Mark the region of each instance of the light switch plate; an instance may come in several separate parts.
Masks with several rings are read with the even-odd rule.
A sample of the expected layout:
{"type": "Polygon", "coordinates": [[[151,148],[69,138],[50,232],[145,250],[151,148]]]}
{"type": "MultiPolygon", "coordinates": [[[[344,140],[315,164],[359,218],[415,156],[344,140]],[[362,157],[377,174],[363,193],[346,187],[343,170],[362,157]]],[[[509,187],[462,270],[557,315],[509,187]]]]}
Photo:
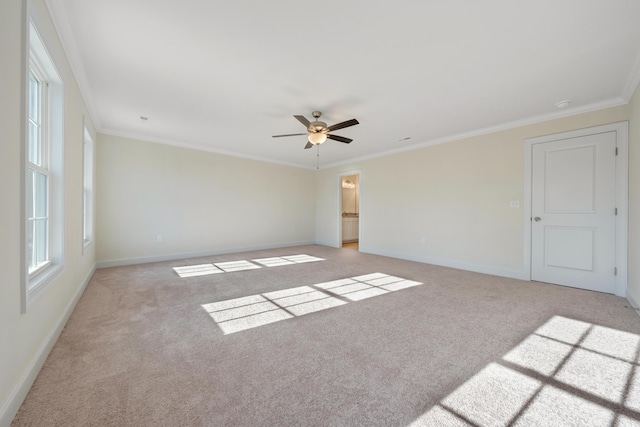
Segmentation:
{"type": "Polygon", "coordinates": [[[520,206],[520,202],[516,200],[517,201],[510,201],[509,203],[509,207],[512,208],[519,208],[520,206]]]}

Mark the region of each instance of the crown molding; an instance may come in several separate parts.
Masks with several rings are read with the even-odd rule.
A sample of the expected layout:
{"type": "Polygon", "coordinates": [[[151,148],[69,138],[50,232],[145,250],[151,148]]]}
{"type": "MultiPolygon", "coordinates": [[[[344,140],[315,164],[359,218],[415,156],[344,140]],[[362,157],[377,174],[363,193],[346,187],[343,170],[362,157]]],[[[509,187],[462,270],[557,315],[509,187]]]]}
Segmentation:
{"type": "Polygon", "coordinates": [[[97,110],[88,81],[72,29],[64,1],[60,0],[45,0],[52,21],[60,39],[61,43],[85,104],[92,122],[95,128],[99,129],[101,125],[97,110]]]}
{"type": "Polygon", "coordinates": [[[310,170],[316,170],[316,167],[308,166],[299,164],[280,161],[270,158],[251,155],[230,151],[217,149],[200,145],[166,139],[146,136],[133,133],[119,131],[111,129],[101,129],[97,132],[104,135],[120,137],[144,142],[155,143],[170,146],[208,152],[216,154],[234,157],[257,161],[310,170]]]}
{"type": "MultiPolygon", "coordinates": [[[[98,133],[179,147],[192,149],[288,166],[315,171],[316,167],[293,163],[279,161],[274,159],[206,147],[199,145],[145,136],[103,128],[100,121],[96,106],[71,26],[64,0],[44,0],[48,9],[84,101],[90,117],[98,133]]],[[[527,118],[463,133],[456,134],[425,141],[407,146],[332,163],[319,167],[325,169],[395,154],[431,146],[525,126],[627,104],[633,95],[640,82],[640,54],[638,54],[623,90],[621,96],[600,102],[527,118]]]]}
{"type": "Polygon", "coordinates": [[[622,97],[628,102],[630,101],[636,89],[640,83],[640,52],[636,58],[636,59],[632,69],[630,73],[625,86],[622,93],[622,97]]]}
{"type": "Polygon", "coordinates": [[[535,116],[498,125],[484,128],[468,132],[456,134],[422,142],[399,148],[380,152],[343,161],[337,162],[320,167],[320,169],[327,169],[335,167],[400,153],[440,144],[457,141],[473,137],[489,134],[558,119],[624,105],[629,102],[622,97],[618,97],[600,102],[558,111],[552,113],[535,116]]]}

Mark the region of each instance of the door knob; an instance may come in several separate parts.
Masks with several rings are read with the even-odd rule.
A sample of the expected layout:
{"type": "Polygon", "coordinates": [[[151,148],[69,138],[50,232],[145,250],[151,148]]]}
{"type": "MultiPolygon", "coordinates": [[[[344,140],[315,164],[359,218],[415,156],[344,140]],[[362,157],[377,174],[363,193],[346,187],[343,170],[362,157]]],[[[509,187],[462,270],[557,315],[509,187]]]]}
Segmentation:
{"type": "Polygon", "coordinates": [[[534,219],[537,223],[538,222],[542,219],[541,218],[536,216],[535,218],[534,216],[534,219]]]}

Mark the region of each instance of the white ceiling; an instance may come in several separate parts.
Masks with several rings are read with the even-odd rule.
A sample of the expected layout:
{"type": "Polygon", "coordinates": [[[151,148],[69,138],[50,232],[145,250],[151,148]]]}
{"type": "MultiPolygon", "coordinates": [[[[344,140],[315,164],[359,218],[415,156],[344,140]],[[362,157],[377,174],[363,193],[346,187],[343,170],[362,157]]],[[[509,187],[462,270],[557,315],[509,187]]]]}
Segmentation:
{"type": "Polygon", "coordinates": [[[100,132],[313,168],[317,165],[315,149],[305,150],[306,136],[273,139],[270,135],[304,132],[304,127],[291,116],[299,114],[311,119],[311,111],[320,110],[329,125],[356,117],[361,124],[333,133],[354,139],[349,145],[329,140],[320,147],[320,167],[537,121],[627,103],[640,77],[640,0],[549,0],[527,1],[501,0],[401,0],[397,1],[327,0],[316,2],[301,0],[240,0],[228,1],[188,0],[46,0],[99,133],[100,132]],[[569,108],[558,110],[555,103],[569,98],[573,101],[569,108]],[[142,124],[140,115],[150,119],[142,124]]]}

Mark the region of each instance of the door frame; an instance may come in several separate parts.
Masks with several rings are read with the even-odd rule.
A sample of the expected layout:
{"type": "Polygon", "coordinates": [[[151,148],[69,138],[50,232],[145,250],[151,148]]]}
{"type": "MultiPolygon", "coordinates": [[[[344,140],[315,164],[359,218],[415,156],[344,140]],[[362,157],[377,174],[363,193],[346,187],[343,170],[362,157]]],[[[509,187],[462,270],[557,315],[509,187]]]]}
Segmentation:
{"type": "Polygon", "coordinates": [[[627,292],[628,236],[628,121],[592,127],[533,138],[525,139],[524,169],[523,232],[524,252],[523,269],[525,277],[531,280],[532,230],[531,220],[532,216],[532,157],[533,146],[537,144],[578,137],[609,132],[616,132],[616,141],[617,153],[615,166],[616,170],[615,184],[616,188],[616,205],[617,209],[615,238],[617,275],[615,277],[615,295],[625,297],[627,292]]]}
{"type": "Polygon", "coordinates": [[[338,187],[337,196],[338,215],[337,224],[337,248],[342,248],[342,178],[346,176],[359,175],[359,192],[358,196],[359,226],[359,235],[358,237],[359,251],[361,251],[361,240],[363,227],[362,226],[362,171],[360,169],[344,172],[342,172],[337,175],[337,189],[338,187]]]}

